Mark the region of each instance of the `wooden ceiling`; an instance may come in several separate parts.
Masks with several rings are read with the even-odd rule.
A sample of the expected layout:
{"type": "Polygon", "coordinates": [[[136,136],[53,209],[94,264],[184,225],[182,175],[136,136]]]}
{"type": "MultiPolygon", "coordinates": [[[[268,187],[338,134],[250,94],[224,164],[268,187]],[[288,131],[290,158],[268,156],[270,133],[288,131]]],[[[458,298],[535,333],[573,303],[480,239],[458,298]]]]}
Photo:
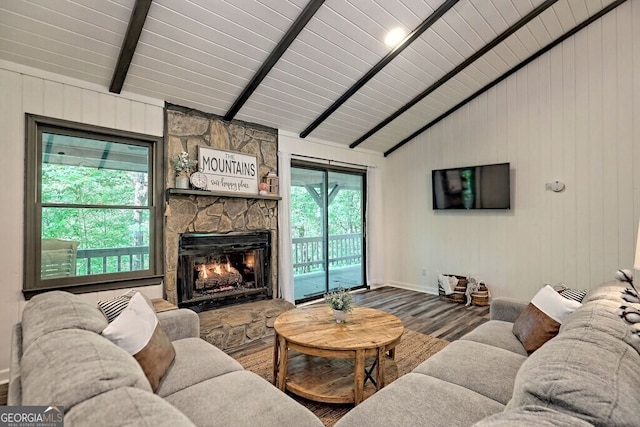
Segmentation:
{"type": "Polygon", "coordinates": [[[349,146],[391,154],[428,127],[626,0],[147,0],[5,0],[0,3],[0,59],[54,72],[104,86],[112,91],[135,93],[230,118],[253,122],[349,146]],[[399,26],[407,31],[405,42],[392,49],[382,42],[388,31],[399,26]]]}

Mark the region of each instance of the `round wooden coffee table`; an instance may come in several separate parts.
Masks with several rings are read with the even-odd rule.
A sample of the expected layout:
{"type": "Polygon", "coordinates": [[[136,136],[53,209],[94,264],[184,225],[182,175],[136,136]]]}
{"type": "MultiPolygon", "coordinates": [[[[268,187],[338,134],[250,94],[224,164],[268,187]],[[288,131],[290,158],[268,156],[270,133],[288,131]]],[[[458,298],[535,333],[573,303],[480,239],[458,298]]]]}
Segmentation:
{"type": "Polygon", "coordinates": [[[352,403],[359,404],[364,398],[364,383],[370,380],[377,390],[385,386],[385,364],[395,366],[393,359],[395,355],[395,347],[399,343],[404,330],[401,320],[395,316],[379,310],[363,307],[354,307],[353,312],[348,314],[346,323],[336,323],[331,309],[326,305],[293,309],[283,313],[276,318],[274,325],[275,334],[273,375],[275,385],[284,391],[288,391],[311,400],[332,403],[352,403]],[[372,368],[365,368],[365,360],[368,356],[373,358],[372,368]],[[375,379],[372,374],[375,368],[375,379]]]}

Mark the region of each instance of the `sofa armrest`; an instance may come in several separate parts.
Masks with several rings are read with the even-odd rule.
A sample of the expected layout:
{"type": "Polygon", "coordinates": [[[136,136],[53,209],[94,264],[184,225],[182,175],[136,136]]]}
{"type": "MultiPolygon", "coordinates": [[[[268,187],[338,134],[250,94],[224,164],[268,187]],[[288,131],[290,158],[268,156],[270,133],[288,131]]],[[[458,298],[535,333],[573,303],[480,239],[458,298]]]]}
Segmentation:
{"type": "Polygon", "coordinates": [[[17,406],[22,404],[21,377],[20,365],[22,354],[22,328],[21,323],[17,323],[14,327],[12,335],[10,358],[10,375],[7,399],[7,405],[12,406],[17,406]]]}
{"type": "Polygon", "coordinates": [[[178,309],[157,313],[158,321],[172,342],[183,338],[200,337],[200,323],[198,315],[194,311],[187,309],[178,309]]]}
{"type": "Polygon", "coordinates": [[[493,299],[492,298],[490,309],[490,319],[511,322],[513,323],[528,304],[528,303],[505,297],[498,297],[493,299]]]}

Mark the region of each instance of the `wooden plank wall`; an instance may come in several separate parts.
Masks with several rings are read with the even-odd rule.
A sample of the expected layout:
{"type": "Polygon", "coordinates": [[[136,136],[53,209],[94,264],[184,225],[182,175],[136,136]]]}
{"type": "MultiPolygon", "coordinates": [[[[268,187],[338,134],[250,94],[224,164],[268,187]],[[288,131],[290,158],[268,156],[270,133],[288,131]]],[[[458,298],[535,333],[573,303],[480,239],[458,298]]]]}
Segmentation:
{"type": "Polygon", "coordinates": [[[629,1],[476,99],[387,158],[385,169],[386,278],[388,283],[413,289],[435,291],[437,272],[468,274],[487,281],[493,294],[528,299],[547,281],[588,289],[612,278],[617,268],[632,268],[640,206],[640,122],[636,116],[640,110],[640,7],[640,1],[629,1]],[[431,197],[431,170],[435,169],[510,161],[512,170],[512,209],[508,211],[433,212],[431,197]],[[555,180],[565,181],[566,190],[560,194],[545,190],[545,184],[555,180]]]}
{"type": "MultiPolygon", "coordinates": [[[[0,230],[0,270],[2,277],[0,284],[0,373],[0,383],[8,379],[10,341],[13,325],[18,322],[25,303],[22,293],[22,261],[24,157],[25,147],[24,143],[25,113],[30,113],[119,129],[161,136],[163,132],[163,102],[136,96],[118,96],[108,93],[105,88],[40,71],[3,62],[0,65],[0,91],[4,99],[0,106],[0,146],[2,150],[0,157],[0,169],[3,183],[0,187],[0,193],[2,226],[0,230]]],[[[86,299],[92,302],[116,296],[117,291],[83,294],[86,299]]],[[[161,285],[139,289],[152,298],[163,296],[161,285]]]]}

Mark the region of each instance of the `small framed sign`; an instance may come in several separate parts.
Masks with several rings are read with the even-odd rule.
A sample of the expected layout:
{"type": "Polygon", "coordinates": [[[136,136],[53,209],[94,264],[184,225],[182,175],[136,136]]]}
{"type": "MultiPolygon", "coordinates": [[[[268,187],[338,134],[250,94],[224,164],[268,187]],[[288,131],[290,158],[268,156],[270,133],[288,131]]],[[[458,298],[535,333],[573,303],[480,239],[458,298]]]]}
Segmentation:
{"type": "Polygon", "coordinates": [[[258,168],[256,156],[199,146],[198,149],[198,169],[207,177],[207,190],[212,191],[219,191],[237,193],[258,194],[258,168]]]}

